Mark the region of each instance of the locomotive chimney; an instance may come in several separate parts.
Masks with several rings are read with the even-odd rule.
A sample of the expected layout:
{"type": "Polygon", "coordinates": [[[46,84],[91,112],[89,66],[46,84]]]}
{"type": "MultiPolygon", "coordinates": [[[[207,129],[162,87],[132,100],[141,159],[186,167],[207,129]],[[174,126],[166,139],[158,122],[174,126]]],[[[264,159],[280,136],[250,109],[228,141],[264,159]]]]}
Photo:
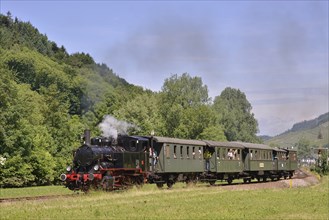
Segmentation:
{"type": "Polygon", "coordinates": [[[84,140],[85,144],[90,145],[90,130],[85,130],[84,133],[84,140]]]}

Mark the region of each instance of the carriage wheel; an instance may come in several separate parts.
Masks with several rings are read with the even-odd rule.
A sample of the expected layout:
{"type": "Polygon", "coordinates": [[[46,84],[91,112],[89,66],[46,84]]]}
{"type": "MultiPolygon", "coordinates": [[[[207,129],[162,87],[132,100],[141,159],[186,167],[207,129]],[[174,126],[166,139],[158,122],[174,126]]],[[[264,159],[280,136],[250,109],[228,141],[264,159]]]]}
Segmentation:
{"type": "Polygon", "coordinates": [[[211,186],[215,185],[216,180],[210,180],[209,183],[211,186]]]}
{"type": "Polygon", "coordinates": [[[167,187],[170,189],[173,187],[174,183],[173,181],[169,180],[167,183],[167,187]]]}
{"type": "Polygon", "coordinates": [[[163,183],[156,183],[157,187],[160,189],[164,188],[163,187],[163,183]]]}

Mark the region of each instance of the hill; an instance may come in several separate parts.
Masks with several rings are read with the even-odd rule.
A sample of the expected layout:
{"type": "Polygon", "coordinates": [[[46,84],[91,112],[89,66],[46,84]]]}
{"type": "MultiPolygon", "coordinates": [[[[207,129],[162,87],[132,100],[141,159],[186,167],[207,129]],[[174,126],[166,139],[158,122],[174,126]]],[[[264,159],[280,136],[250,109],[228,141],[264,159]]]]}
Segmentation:
{"type": "Polygon", "coordinates": [[[31,23],[12,18],[9,12],[7,16],[0,14],[0,128],[0,159],[4,162],[0,164],[0,187],[13,187],[37,185],[46,185],[58,182],[58,176],[70,162],[71,151],[81,143],[78,138],[85,128],[91,128],[96,136],[100,133],[97,126],[106,114],[111,114],[137,96],[150,93],[142,88],[131,84],[117,75],[108,67],[104,64],[97,64],[89,54],[79,53],[68,54],[64,46],[58,46],[55,42],[48,40],[47,36],[41,33],[31,23]]]}
{"type": "Polygon", "coordinates": [[[305,155],[310,154],[311,148],[323,148],[321,147],[329,148],[329,113],[326,113],[312,120],[300,122],[293,125],[292,129],[289,130],[281,134],[270,139],[265,141],[265,143],[274,146],[287,147],[291,148],[292,146],[297,147],[300,152],[299,155],[305,155]]]}
{"type": "Polygon", "coordinates": [[[324,123],[329,121],[329,113],[325,113],[316,118],[312,120],[305,120],[302,122],[297,123],[293,125],[293,127],[289,130],[283,133],[296,132],[305,130],[309,130],[315,128],[320,125],[324,123]]]}

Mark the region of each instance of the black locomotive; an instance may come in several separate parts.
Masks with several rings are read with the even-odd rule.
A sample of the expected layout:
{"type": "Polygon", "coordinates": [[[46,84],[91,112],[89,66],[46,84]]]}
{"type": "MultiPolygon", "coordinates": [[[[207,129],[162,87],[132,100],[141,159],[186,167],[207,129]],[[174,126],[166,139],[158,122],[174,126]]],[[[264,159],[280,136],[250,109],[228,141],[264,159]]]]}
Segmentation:
{"type": "Polygon", "coordinates": [[[283,178],[292,177],[294,172],[297,168],[297,151],[290,149],[286,149],[272,148],[266,145],[240,142],[224,142],[193,140],[188,140],[172,138],[152,136],[133,136],[119,135],[117,139],[102,137],[98,137],[90,139],[90,132],[86,131],[84,135],[84,143],[74,153],[73,165],[66,168],[67,172],[61,175],[61,179],[69,189],[86,191],[91,187],[103,189],[109,191],[117,189],[124,189],[134,185],[139,186],[145,183],[153,183],[160,187],[167,183],[167,187],[172,187],[175,182],[182,181],[188,183],[195,183],[199,181],[208,182],[213,185],[217,180],[222,180],[226,181],[230,184],[235,179],[243,179],[245,183],[254,179],[266,181],[267,179],[276,180],[283,178]]]}
{"type": "Polygon", "coordinates": [[[72,190],[80,190],[87,191],[92,186],[96,188],[102,188],[106,190],[110,190],[118,188],[124,188],[134,184],[140,185],[144,183],[146,150],[148,143],[148,139],[142,137],[126,136],[119,136],[117,140],[111,138],[101,137],[97,137],[90,139],[90,132],[85,130],[84,140],[84,144],[74,152],[73,165],[66,168],[67,173],[61,175],[62,181],[65,181],[65,185],[72,190]]]}

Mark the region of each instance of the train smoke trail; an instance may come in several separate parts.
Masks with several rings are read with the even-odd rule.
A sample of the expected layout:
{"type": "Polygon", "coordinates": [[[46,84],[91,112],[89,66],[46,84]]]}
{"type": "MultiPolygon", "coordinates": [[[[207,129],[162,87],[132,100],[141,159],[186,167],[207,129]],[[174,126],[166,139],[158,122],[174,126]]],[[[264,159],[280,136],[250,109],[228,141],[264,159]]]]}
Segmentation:
{"type": "Polygon", "coordinates": [[[129,130],[130,129],[137,128],[136,126],[127,122],[123,121],[121,121],[110,115],[106,115],[101,123],[98,125],[102,132],[102,136],[108,137],[112,137],[117,138],[118,134],[127,134],[129,130]]]}

